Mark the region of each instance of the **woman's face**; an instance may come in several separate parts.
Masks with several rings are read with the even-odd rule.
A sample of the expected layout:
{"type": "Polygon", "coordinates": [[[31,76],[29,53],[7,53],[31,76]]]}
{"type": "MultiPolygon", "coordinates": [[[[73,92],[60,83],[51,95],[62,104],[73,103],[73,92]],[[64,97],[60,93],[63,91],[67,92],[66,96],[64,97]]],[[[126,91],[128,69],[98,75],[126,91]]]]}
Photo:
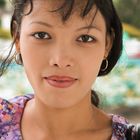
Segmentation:
{"type": "Polygon", "coordinates": [[[86,97],[90,97],[91,88],[97,76],[103,59],[108,53],[106,44],[110,44],[106,42],[106,28],[104,19],[100,13],[98,12],[91,27],[88,28],[92,20],[95,10],[92,10],[92,16],[90,12],[90,15],[83,19],[79,18],[81,17],[75,12],[65,24],[61,20],[61,16],[56,12],[48,12],[51,10],[53,4],[48,1],[35,1],[34,7],[32,13],[27,16],[23,17],[21,27],[19,40],[16,43],[16,47],[20,50],[22,57],[25,70],[27,74],[29,80],[34,90],[36,97],[41,101],[47,105],[52,107],[63,108],[69,107],[81,101],[86,97]]]}

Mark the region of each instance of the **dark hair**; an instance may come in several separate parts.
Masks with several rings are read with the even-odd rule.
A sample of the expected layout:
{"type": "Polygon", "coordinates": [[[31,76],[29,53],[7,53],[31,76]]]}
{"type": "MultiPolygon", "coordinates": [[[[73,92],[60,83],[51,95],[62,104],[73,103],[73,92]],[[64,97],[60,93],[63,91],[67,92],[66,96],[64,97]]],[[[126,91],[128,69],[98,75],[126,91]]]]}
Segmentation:
{"type": "MultiPolygon", "coordinates": [[[[107,74],[110,72],[117,62],[121,54],[122,50],[122,25],[114,7],[112,0],[80,0],[79,3],[80,6],[82,2],[84,6],[81,8],[81,12],[80,14],[81,18],[84,18],[90,12],[94,5],[97,7],[96,12],[93,17],[93,21],[95,16],[97,12],[97,10],[99,10],[103,16],[105,21],[107,30],[107,34],[110,34],[110,36],[114,36],[113,40],[113,44],[111,49],[107,58],[108,62],[108,66],[106,70],[102,71],[102,69],[106,66],[105,61],[103,61],[99,72],[98,75],[98,76],[102,76],[107,74]]],[[[8,66],[11,62],[13,58],[13,55],[11,58],[10,55],[14,44],[16,40],[19,36],[21,34],[19,34],[22,18],[24,16],[28,15],[32,12],[33,6],[33,0],[12,0],[12,1],[14,8],[14,12],[11,21],[11,34],[14,39],[13,40],[12,46],[8,56],[4,59],[1,65],[0,70],[0,76],[2,76],[2,75],[7,68],[8,66]],[[30,10],[27,12],[29,13],[24,13],[25,6],[28,4],[30,4],[30,10]],[[14,24],[17,23],[17,26],[14,24]]],[[[75,2],[79,0],[64,0],[64,1],[60,7],[50,12],[59,12],[61,15],[63,23],[64,22],[67,20],[68,20],[72,13],[72,11],[75,5],[75,2]]],[[[92,98],[92,103],[97,106],[99,105],[99,101],[98,97],[94,91],[92,91],[92,95],[94,95],[92,98]]]]}

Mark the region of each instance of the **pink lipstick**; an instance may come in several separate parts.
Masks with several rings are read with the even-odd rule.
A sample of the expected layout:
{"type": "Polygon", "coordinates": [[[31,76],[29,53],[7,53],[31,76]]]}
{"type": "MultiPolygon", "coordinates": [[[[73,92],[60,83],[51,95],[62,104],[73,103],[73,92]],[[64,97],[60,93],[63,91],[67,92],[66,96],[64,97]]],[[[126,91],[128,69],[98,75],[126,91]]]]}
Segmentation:
{"type": "Polygon", "coordinates": [[[67,88],[71,86],[75,83],[77,79],[76,79],[72,77],[64,76],[59,76],[55,75],[53,76],[46,77],[44,78],[48,83],[48,84],[54,87],[61,88],[67,88]]]}

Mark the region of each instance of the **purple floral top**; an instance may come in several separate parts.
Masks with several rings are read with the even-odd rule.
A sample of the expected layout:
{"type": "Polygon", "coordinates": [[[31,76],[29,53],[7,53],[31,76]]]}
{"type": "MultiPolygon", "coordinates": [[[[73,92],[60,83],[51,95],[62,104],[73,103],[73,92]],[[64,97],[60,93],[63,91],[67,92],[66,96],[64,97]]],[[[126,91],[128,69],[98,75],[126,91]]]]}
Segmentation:
{"type": "MultiPolygon", "coordinates": [[[[12,99],[8,100],[2,99],[0,97],[0,140],[23,140],[22,137],[20,126],[21,118],[22,118],[22,114],[24,110],[24,108],[27,102],[28,101],[34,97],[34,95],[32,94],[28,94],[23,96],[18,96],[12,99]]],[[[112,115],[112,125],[113,131],[112,135],[111,140],[126,140],[125,134],[126,134],[127,127],[128,123],[126,119],[123,117],[116,115],[112,115]]]]}

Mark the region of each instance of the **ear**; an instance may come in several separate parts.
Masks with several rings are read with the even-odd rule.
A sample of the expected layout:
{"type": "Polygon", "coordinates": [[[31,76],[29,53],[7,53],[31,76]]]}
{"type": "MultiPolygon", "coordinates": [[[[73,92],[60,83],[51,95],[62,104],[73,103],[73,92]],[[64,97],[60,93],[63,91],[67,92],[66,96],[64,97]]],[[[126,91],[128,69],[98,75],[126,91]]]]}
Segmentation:
{"type": "Polygon", "coordinates": [[[111,50],[113,43],[114,39],[114,35],[113,34],[111,35],[112,34],[107,34],[106,39],[105,53],[104,58],[106,59],[108,56],[111,50]]]}
{"type": "Polygon", "coordinates": [[[20,53],[20,42],[18,37],[17,36],[15,43],[15,48],[17,53],[20,53]]]}

